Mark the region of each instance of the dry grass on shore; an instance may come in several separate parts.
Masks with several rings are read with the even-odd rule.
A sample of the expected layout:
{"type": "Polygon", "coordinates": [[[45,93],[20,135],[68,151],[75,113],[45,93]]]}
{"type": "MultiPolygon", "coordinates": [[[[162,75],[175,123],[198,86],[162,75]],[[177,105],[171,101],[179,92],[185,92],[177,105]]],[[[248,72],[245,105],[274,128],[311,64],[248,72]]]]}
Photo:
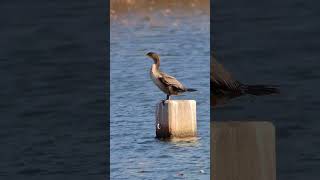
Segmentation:
{"type": "Polygon", "coordinates": [[[210,0],[158,0],[112,0],[110,1],[111,13],[117,13],[118,15],[132,11],[137,11],[141,12],[146,11],[176,9],[182,9],[186,11],[191,11],[195,9],[203,11],[209,13],[210,9],[210,0]]]}

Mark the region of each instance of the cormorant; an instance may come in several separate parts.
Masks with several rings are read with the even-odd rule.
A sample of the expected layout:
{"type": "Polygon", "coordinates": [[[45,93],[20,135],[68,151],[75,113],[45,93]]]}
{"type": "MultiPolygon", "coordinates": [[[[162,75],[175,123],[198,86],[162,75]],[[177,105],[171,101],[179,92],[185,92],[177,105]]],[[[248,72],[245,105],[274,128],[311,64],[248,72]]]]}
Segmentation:
{"type": "Polygon", "coordinates": [[[236,97],[247,94],[258,96],[266,95],[277,94],[279,93],[279,89],[275,86],[269,85],[250,85],[244,84],[234,79],[231,75],[221,64],[217,62],[216,57],[215,51],[213,51],[211,58],[211,67],[210,78],[211,92],[212,98],[217,98],[212,100],[215,106],[219,100],[223,99],[223,101],[236,97]]]}
{"type": "Polygon", "coordinates": [[[148,52],[150,53],[145,54],[152,59],[153,59],[154,63],[155,64],[152,64],[150,71],[150,76],[155,85],[162,91],[166,94],[167,94],[167,96],[166,100],[169,100],[171,95],[179,95],[185,92],[190,92],[197,91],[196,89],[188,88],[187,88],[180,82],[174,77],[167,74],[161,71],[160,72],[159,66],[160,68],[160,59],[159,55],[153,52],[148,52]]]}

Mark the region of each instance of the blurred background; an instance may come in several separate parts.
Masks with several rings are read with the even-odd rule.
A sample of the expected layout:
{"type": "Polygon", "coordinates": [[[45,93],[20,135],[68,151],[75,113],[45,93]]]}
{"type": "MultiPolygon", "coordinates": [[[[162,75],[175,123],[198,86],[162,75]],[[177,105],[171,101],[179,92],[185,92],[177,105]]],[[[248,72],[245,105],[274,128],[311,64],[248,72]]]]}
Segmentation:
{"type": "Polygon", "coordinates": [[[265,1],[247,1],[226,0],[222,1],[215,1],[212,6],[212,20],[211,24],[213,45],[216,49],[219,62],[223,64],[233,75],[239,81],[249,84],[271,84],[280,86],[280,94],[273,96],[243,96],[232,100],[226,104],[211,111],[212,120],[219,121],[270,121],[276,126],[277,172],[277,179],[283,179],[298,180],[302,179],[317,180],[320,176],[320,129],[319,114],[320,96],[318,92],[320,76],[319,68],[320,46],[320,40],[319,1],[288,0],[280,1],[273,0],[265,1]]]}
{"type": "Polygon", "coordinates": [[[192,14],[196,12],[197,11],[201,11],[205,13],[210,13],[210,4],[208,0],[188,0],[184,1],[174,0],[111,0],[110,4],[111,6],[110,11],[111,9],[111,18],[115,20],[118,16],[125,15],[128,13],[132,13],[134,12],[136,16],[139,15],[150,15],[150,12],[159,11],[163,13],[167,13],[175,10],[179,10],[181,13],[186,14],[192,14]]]}

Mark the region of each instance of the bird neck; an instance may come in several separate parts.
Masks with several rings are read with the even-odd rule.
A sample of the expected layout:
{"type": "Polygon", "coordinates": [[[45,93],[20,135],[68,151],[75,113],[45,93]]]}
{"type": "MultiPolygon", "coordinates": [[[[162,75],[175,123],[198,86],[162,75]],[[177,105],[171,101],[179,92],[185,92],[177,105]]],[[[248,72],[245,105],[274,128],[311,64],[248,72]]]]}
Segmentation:
{"type": "Polygon", "coordinates": [[[153,58],[156,69],[159,70],[160,64],[160,58],[159,57],[155,57],[153,58]]]}

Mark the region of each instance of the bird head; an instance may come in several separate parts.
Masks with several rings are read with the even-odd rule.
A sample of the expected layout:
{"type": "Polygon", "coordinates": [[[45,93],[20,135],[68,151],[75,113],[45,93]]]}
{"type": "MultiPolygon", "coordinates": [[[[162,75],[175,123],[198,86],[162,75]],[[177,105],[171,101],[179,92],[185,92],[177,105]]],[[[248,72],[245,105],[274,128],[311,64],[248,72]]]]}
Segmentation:
{"type": "Polygon", "coordinates": [[[145,55],[147,56],[154,60],[154,61],[158,61],[159,59],[159,55],[153,52],[149,52],[145,55]]]}

